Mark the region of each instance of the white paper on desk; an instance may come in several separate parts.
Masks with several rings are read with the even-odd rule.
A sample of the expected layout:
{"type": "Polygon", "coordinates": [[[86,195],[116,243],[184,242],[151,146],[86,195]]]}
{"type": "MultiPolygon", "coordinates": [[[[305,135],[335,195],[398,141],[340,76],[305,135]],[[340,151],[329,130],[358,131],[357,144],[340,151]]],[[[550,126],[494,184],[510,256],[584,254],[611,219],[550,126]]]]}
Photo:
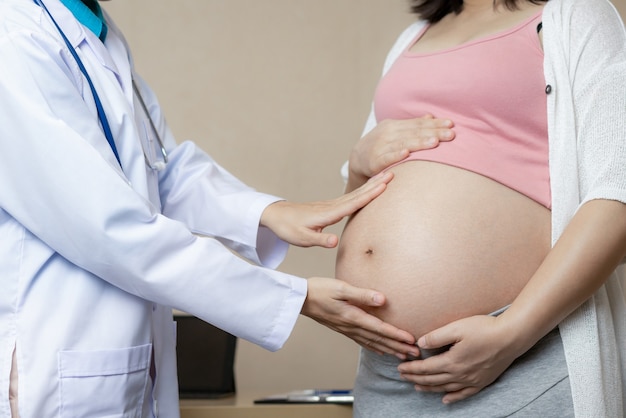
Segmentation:
{"type": "Polygon", "coordinates": [[[309,389],[304,390],[297,390],[285,393],[273,395],[255,400],[254,403],[258,404],[267,403],[316,403],[339,404],[352,404],[354,400],[353,392],[349,389],[335,389],[331,390],[309,389]]]}

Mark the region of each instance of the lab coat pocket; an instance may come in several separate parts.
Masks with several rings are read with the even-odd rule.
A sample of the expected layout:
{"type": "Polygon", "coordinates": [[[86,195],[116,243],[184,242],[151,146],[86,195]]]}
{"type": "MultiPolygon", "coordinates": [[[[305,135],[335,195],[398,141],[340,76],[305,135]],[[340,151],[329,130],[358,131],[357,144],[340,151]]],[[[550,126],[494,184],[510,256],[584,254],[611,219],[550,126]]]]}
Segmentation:
{"type": "Polygon", "coordinates": [[[141,417],[142,406],[147,382],[152,348],[151,344],[114,350],[92,351],[60,351],[58,357],[58,363],[60,379],[60,393],[61,417],[120,418],[137,418],[141,417]]]}

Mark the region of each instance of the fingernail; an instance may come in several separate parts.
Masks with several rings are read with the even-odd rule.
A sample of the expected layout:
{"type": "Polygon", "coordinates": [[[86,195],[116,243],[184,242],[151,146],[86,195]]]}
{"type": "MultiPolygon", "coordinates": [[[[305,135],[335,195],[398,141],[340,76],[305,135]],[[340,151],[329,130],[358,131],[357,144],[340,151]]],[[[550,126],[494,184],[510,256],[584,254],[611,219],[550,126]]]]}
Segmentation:
{"type": "Polygon", "coordinates": [[[426,345],[426,341],[425,337],[422,337],[418,339],[417,345],[421,348],[429,348],[426,345]]]}
{"type": "Polygon", "coordinates": [[[373,302],[377,304],[382,304],[384,301],[384,299],[382,295],[377,293],[375,293],[372,299],[373,299],[373,302]]]}

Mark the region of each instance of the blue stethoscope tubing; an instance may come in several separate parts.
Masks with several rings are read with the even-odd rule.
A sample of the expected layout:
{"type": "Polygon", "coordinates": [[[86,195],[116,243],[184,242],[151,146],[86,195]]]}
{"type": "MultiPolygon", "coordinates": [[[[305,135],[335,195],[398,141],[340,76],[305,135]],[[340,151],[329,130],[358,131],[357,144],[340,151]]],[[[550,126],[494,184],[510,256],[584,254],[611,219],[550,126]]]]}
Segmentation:
{"type": "Polygon", "coordinates": [[[88,73],[82,61],[62,30],[53,17],[45,5],[42,0],[35,0],[35,2],[43,8],[51,19],[57,29],[62,37],[79,68],[85,77],[88,83],[97,108],[98,117],[106,138],[121,168],[121,162],[105,112],[98,94],[88,73]]]}
{"type": "MultiPolygon", "coordinates": [[[[53,17],[45,5],[42,0],[34,0],[36,4],[42,7],[48,15],[60,34],[83,75],[88,83],[97,108],[98,118],[102,127],[105,136],[121,168],[122,166],[121,162],[108,120],[101,101],[93,83],[82,61],[62,30],[53,17]]],[[[164,168],[168,161],[168,155],[161,138],[150,115],[149,111],[137,86],[133,78],[132,83],[134,92],[138,98],[143,111],[147,117],[158,142],[159,150],[162,156],[163,160],[152,163],[149,159],[144,148],[144,155],[147,165],[154,170],[160,171],[164,168]]]]}

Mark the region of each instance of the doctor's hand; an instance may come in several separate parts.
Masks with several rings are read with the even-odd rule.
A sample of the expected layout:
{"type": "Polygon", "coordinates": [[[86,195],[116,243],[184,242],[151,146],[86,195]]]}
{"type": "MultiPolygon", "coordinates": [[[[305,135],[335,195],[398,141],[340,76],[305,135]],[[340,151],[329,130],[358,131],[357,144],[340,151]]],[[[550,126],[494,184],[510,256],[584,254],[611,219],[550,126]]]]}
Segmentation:
{"type": "Polygon", "coordinates": [[[348,186],[346,190],[350,191],[359,186],[386,168],[404,159],[412,152],[437,147],[441,141],[449,141],[454,139],[453,122],[447,119],[434,118],[431,114],[423,117],[404,120],[383,120],[373,129],[359,140],[352,149],[349,159],[349,171],[348,186]]]}
{"type": "Polygon", "coordinates": [[[334,234],[322,232],[324,228],[340,221],[345,217],[350,215],[370,202],[384,191],[388,182],[393,178],[393,174],[387,173],[372,179],[358,189],[334,199],[307,203],[296,203],[285,201],[279,201],[267,206],[261,217],[260,224],[270,229],[281,239],[291,244],[303,247],[319,246],[329,248],[333,248],[338,244],[339,238],[334,234]]]}
{"type": "Polygon", "coordinates": [[[338,279],[324,278],[309,278],[308,283],[308,292],[301,313],[330,328],[349,337],[365,348],[381,354],[385,353],[394,355],[405,360],[407,353],[415,357],[420,353],[415,344],[415,338],[409,333],[399,329],[365,312],[361,307],[381,307],[385,302],[385,297],[380,292],[354,287],[338,279]]]}
{"type": "Polygon", "coordinates": [[[425,392],[445,392],[441,402],[452,403],[465,399],[477,393],[499,377],[521,353],[514,350],[513,335],[510,327],[506,325],[503,317],[481,315],[466,318],[452,322],[419,338],[418,347],[431,349],[453,344],[448,351],[423,360],[417,360],[401,363],[398,368],[402,378],[415,384],[415,390],[425,392]]]}

